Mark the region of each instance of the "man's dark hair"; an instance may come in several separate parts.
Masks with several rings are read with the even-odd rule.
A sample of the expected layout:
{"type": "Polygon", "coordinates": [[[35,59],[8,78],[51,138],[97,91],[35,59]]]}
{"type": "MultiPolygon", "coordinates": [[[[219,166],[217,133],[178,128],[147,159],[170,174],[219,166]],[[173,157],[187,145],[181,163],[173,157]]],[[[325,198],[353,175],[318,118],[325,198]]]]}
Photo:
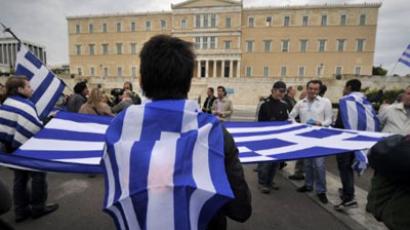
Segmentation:
{"type": "Polygon", "coordinates": [[[350,88],[352,92],[359,92],[361,89],[361,81],[357,79],[352,79],[348,81],[347,81],[345,86],[350,88]]]}
{"type": "Polygon", "coordinates": [[[87,87],[87,81],[81,81],[79,82],[75,85],[73,89],[74,91],[74,93],[78,94],[82,94],[82,93],[87,87]]]}
{"type": "Polygon", "coordinates": [[[214,93],[214,88],[212,87],[207,88],[212,92],[213,95],[214,93]]]}
{"type": "Polygon", "coordinates": [[[323,97],[325,94],[327,90],[327,86],[324,84],[322,84],[320,88],[320,90],[318,94],[319,94],[319,96],[323,97]]]}
{"type": "Polygon", "coordinates": [[[6,97],[19,95],[18,90],[18,88],[24,88],[25,84],[26,84],[27,78],[24,76],[11,76],[13,77],[9,77],[5,84],[6,92],[6,97]]]}
{"type": "Polygon", "coordinates": [[[187,42],[177,38],[166,35],[158,35],[153,37],[147,42],[145,44],[140,54],[140,58],[141,62],[140,67],[141,83],[141,87],[147,97],[153,99],[182,99],[186,98],[190,89],[194,65],[195,55],[192,49],[192,43],[187,42]]]}
{"type": "Polygon", "coordinates": [[[133,91],[133,86],[131,82],[132,81],[128,81],[124,82],[124,85],[127,84],[130,86],[130,91],[133,91]]]}
{"type": "Polygon", "coordinates": [[[323,84],[322,81],[318,80],[311,80],[307,82],[306,87],[307,89],[309,85],[312,84],[319,84],[320,89],[321,88],[323,84]]]}
{"type": "Polygon", "coordinates": [[[224,86],[218,86],[217,89],[221,89],[224,93],[224,96],[228,95],[227,94],[226,90],[224,86]]]}

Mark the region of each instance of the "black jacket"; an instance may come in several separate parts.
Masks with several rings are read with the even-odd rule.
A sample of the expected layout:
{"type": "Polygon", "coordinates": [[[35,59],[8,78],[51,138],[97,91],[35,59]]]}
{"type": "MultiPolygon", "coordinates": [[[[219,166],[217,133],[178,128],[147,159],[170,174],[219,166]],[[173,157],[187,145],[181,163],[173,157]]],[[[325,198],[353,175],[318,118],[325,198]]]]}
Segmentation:
{"type": "Polygon", "coordinates": [[[231,186],[231,188],[235,196],[235,199],[226,204],[221,209],[213,218],[208,225],[208,230],[224,230],[227,228],[227,224],[226,217],[239,222],[244,222],[250,217],[252,212],[251,201],[251,194],[248,186],[244,176],[242,165],[239,160],[238,154],[238,150],[230,133],[224,128],[224,143],[225,161],[225,165],[227,176],[231,186]]]}
{"type": "Polygon", "coordinates": [[[261,106],[261,107],[258,114],[258,121],[284,121],[288,119],[288,105],[283,101],[282,101],[275,99],[271,96],[265,100],[265,101],[261,106]]]}
{"type": "Polygon", "coordinates": [[[210,114],[212,113],[212,106],[216,98],[217,97],[212,96],[211,97],[207,97],[203,105],[202,111],[210,114]]]}

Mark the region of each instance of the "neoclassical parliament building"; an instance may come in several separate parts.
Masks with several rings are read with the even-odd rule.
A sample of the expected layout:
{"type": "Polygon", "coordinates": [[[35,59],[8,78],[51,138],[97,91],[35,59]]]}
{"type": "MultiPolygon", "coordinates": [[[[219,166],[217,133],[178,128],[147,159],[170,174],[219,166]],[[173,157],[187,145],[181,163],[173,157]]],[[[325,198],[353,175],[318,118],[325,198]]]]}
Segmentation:
{"type": "Polygon", "coordinates": [[[355,4],[282,6],[243,7],[243,1],[223,0],[191,0],[176,4],[171,4],[171,11],[145,12],[75,16],[67,17],[68,24],[70,72],[87,77],[124,77],[139,78],[139,53],[144,43],[151,37],[158,34],[167,34],[192,42],[197,56],[194,77],[201,78],[241,78],[264,77],[268,78],[305,77],[317,77],[330,78],[340,75],[371,75],[374,57],[378,12],[381,4],[355,4]]]}

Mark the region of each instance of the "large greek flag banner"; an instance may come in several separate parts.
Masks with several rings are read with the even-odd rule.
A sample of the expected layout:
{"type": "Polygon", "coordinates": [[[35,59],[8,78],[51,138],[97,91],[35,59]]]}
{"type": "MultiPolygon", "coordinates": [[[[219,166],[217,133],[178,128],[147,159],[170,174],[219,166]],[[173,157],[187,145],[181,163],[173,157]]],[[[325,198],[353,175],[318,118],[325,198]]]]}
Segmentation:
{"type": "Polygon", "coordinates": [[[59,79],[50,71],[46,67],[42,62],[23,45],[22,44],[18,53],[17,52],[16,65],[16,75],[24,75],[29,79],[31,87],[33,90],[33,96],[29,99],[35,104],[39,117],[42,119],[46,118],[52,110],[63,91],[65,86],[64,82],[59,79]]]}
{"type": "Polygon", "coordinates": [[[118,229],[168,229],[185,230],[205,229],[209,221],[224,203],[233,197],[225,171],[224,162],[224,153],[223,132],[221,124],[215,117],[201,112],[197,103],[193,101],[181,100],[166,100],[150,102],[140,106],[132,106],[115,118],[106,132],[106,152],[103,158],[106,182],[105,209],[114,219],[118,229]]]}

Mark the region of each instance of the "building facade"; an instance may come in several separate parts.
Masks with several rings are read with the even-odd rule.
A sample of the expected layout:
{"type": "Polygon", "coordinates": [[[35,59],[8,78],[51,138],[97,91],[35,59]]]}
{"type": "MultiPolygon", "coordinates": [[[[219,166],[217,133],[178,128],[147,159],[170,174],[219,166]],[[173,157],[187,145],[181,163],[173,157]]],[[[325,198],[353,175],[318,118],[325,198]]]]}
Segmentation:
{"type": "MultiPolygon", "coordinates": [[[[13,72],[15,67],[16,55],[18,51],[18,41],[13,38],[0,38],[0,73],[7,73],[13,72]]],[[[46,52],[45,47],[31,42],[26,41],[22,41],[24,45],[44,63],[46,63],[46,52]]]]}
{"type": "Polygon", "coordinates": [[[176,4],[171,4],[171,11],[157,12],[67,17],[68,24],[70,69],[71,73],[87,76],[110,77],[126,77],[137,78],[139,74],[139,53],[144,43],[151,37],[158,34],[166,34],[178,37],[193,43],[197,57],[194,75],[198,78],[230,78],[251,77],[284,78],[288,77],[309,78],[315,77],[332,78],[338,75],[371,75],[374,55],[378,12],[381,4],[362,4],[314,5],[273,7],[269,6],[244,8],[241,1],[221,0],[192,0],[176,4]]]}

